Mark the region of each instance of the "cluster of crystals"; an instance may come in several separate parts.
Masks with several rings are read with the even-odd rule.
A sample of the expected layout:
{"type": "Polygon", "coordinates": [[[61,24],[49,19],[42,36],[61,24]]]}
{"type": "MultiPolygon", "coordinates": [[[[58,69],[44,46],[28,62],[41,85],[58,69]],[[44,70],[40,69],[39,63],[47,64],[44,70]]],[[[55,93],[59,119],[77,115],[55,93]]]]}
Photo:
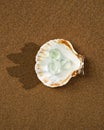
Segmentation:
{"type": "Polygon", "coordinates": [[[51,58],[49,65],[48,63],[48,68],[50,73],[56,75],[54,74],[58,74],[62,72],[62,70],[66,70],[70,69],[71,65],[72,67],[72,62],[64,57],[58,49],[57,48],[55,49],[51,49],[49,53],[50,60],[51,58]]]}

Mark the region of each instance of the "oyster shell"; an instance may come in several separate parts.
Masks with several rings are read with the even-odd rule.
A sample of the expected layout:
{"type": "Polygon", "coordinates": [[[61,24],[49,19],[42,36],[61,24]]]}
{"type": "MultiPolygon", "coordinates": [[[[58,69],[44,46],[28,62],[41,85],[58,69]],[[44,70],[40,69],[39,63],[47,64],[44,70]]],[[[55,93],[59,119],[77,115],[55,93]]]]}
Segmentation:
{"type": "Polygon", "coordinates": [[[77,74],[81,73],[82,70],[84,66],[84,60],[83,56],[77,53],[74,49],[72,45],[69,41],[62,39],[55,39],[47,42],[43,45],[41,47],[38,52],[36,56],[36,59],[35,70],[37,74],[37,76],[43,84],[49,87],[53,87],[51,88],[62,86],[66,84],[71,78],[76,76],[77,74]]]}

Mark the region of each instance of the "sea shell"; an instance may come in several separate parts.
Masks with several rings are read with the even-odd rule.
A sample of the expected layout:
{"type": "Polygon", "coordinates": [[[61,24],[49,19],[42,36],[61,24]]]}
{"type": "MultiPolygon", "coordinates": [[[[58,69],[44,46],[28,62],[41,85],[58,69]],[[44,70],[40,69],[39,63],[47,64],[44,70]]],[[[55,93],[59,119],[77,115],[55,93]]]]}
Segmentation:
{"type": "Polygon", "coordinates": [[[55,39],[47,42],[41,46],[36,56],[36,60],[35,69],[37,76],[43,84],[49,87],[53,87],[51,88],[62,86],[66,84],[71,78],[76,76],[77,74],[81,73],[81,72],[84,67],[84,60],[83,56],[77,53],[74,49],[72,45],[69,41],[62,39],[55,39]]]}

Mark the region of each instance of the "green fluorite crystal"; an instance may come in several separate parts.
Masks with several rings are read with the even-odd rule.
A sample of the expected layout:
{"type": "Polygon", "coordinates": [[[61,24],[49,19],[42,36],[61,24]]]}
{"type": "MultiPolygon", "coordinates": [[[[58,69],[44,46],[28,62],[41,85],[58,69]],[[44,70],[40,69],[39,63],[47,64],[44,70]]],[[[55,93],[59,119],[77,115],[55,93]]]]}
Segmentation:
{"type": "Polygon", "coordinates": [[[68,60],[64,58],[63,57],[63,56],[59,50],[57,49],[52,49],[51,51],[50,49],[49,55],[51,60],[49,64],[48,63],[48,68],[50,72],[50,73],[54,74],[58,74],[62,71],[60,70],[65,70],[70,69],[71,65],[71,62],[68,60]]]}

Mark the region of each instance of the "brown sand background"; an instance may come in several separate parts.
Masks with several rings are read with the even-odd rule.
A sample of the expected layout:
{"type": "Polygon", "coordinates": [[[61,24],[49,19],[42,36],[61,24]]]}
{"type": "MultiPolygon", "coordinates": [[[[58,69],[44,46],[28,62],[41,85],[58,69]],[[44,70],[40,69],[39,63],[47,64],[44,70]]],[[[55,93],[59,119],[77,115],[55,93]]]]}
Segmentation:
{"type": "Polygon", "coordinates": [[[0,130],[104,130],[104,0],[38,0],[0,0],[0,130]],[[69,40],[77,51],[82,54],[86,57],[85,62],[85,76],[79,75],[71,80],[66,86],[56,89],[51,89],[46,87],[38,80],[34,71],[34,66],[35,62],[34,60],[36,53],[41,45],[45,42],[51,39],[55,39],[56,38],[63,38],[69,40]]]}

